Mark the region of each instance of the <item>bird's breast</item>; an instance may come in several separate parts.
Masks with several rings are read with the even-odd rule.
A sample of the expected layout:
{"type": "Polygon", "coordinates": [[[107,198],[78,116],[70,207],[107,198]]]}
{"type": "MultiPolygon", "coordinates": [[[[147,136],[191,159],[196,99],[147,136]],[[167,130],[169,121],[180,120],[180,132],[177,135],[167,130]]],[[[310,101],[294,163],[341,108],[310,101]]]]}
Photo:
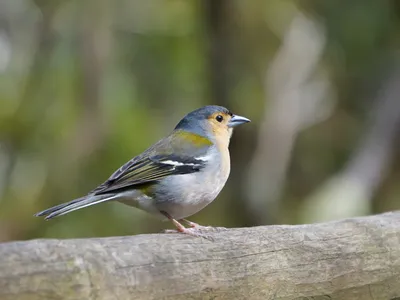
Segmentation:
{"type": "Polygon", "coordinates": [[[167,212],[176,219],[184,218],[196,213],[214,200],[223,188],[229,176],[230,170],[230,164],[229,153],[227,153],[228,157],[224,159],[215,155],[214,159],[209,161],[206,166],[200,171],[195,173],[171,176],[162,181],[158,186],[155,195],[156,204],[159,210],[163,210],[167,212]]]}

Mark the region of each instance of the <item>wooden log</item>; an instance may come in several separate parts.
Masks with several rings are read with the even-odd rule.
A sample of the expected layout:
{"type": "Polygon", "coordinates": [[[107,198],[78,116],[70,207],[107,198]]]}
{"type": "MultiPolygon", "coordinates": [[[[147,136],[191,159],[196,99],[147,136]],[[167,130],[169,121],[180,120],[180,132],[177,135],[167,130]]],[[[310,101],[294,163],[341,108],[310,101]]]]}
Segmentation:
{"type": "Polygon", "coordinates": [[[0,300],[87,299],[274,299],[280,300],[333,299],[387,300],[400,298],[400,212],[318,224],[291,226],[287,225],[232,229],[211,233],[215,241],[178,234],[157,234],[119,237],[61,240],[44,239],[0,244],[0,300]]]}

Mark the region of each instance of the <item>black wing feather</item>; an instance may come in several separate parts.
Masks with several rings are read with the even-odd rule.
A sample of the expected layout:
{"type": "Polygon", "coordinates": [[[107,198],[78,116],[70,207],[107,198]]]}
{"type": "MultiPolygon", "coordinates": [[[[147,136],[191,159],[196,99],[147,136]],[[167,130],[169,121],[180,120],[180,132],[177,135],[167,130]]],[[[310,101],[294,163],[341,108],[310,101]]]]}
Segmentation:
{"type": "Polygon", "coordinates": [[[96,194],[103,194],[116,191],[124,188],[158,181],[168,176],[175,175],[188,174],[200,171],[204,166],[204,161],[198,160],[192,158],[173,155],[158,155],[149,157],[138,160],[131,161],[122,167],[115,173],[103,184],[92,192],[96,194]],[[171,164],[171,162],[175,163],[177,164],[171,164]]]}
{"type": "Polygon", "coordinates": [[[156,182],[166,177],[173,175],[188,174],[200,171],[205,165],[205,161],[194,158],[207,155],[210,146],[209,144],[193,149],[192,144],[187,140],[177,135],[172,135],[160,141],[148,149],[140,155],[132,159],[111,175],[108,180],[91,192],[93,194],[104,194],[127,188],[149,183],[156,182]]]}

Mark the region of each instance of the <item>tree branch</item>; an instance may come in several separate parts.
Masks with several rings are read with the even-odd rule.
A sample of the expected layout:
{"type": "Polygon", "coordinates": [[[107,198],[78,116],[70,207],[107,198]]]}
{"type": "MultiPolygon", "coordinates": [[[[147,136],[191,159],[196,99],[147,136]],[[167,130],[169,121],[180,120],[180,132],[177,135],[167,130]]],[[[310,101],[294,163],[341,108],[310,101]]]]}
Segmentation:
{"type": "Polygon", "coordinates": [[[121,237],[63,240],[35,240],[0,244],[0,299],[159,299],[354,299],[373,300],[382,299],[394,299],[400,295],[400,212],[380,215],[319,224],[291,226],[287,225],[231,229],[221,232],[213,233],[214,241],[182,235],[166,234],[141,235],[130,237],[121,237]]]}

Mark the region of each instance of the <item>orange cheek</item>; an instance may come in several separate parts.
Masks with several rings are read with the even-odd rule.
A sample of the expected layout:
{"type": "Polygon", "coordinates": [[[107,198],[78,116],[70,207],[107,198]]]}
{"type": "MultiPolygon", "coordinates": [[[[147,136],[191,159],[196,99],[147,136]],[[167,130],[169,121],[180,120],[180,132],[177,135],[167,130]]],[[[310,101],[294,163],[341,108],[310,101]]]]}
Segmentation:
{"type": "Polygon", "coordinates": [[[211,123],[211,127],[214,135],[217,139],[218,140],[220,140],[222,144],[229,144],[229,140],[232,134],[232,128],[228,128],[227,123],[229,122],[228,121],[221,123],[217,122],[214,118],[210,118],[209,121],[211,123]]]}
{"type": "Polygon", "coordinates": [[[232,133],[231,129],[227,129],[226,126],[220,126],[216,127],[218,128],[214,127],[214,134],[215,136],[219,147],[223,148],[227,148],[228,147],[230,138],[232,133]]]}

